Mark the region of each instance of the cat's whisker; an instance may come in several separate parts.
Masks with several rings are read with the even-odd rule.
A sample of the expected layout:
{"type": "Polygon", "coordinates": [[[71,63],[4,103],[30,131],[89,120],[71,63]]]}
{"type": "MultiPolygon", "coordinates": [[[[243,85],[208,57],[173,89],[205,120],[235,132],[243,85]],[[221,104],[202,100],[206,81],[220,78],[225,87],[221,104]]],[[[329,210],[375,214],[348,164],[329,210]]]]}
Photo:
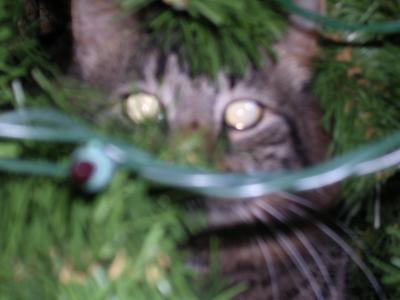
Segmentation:
{"type": "MultiPolygon", "coordinates": [[[[368,267],[354,251],[335,231],[330,228],[325,224],[317,220],[314,219],[310,221],[314,225],[323,233],[342,249],[364,274],[370,283],[375,292],[380,299],[386,299],[386,298],[382,290],[380,285],[370,269],[368,267]]],[[[301,217],[305,217],[306,213],[300,208],[292,205],[287,208],[294,213],[301,217]]]]}
{"type": "MultiPolygon", "coordinates": [[[[237,216],[246,223],[249,224],[251,224],[251,213],[254,213],[251,211],[247,210],[243,207],[241,206],[237,206],[239,207],[236,207],[235,211],[234,211],[237,216]]],[[[258,215],[255,216],[258,217],[258,215]]]]}
{"type": "MultiPolygon", "coordinates": [[[[318,268],[323,278],[329,287],[330,293],[333,298],[337,293],[337,292],[334,286],[331,276],[330,276],[325,264],[323,262],[320,256],[316,250],[312,245],[309,240],[304,234],[302,231],[298,230],[293,230],[290,228],[288,229],[295,234],[297,238],[303,245],[308,252],[318,268]]],[[[282,212],[280,218],[282,221],[284,217],[282,212]]],[[[275,209],[272,207],[268,210],[275,209]]],[[[295,198],[295,195],[293,195],[293,198],[295,198]]]]}
{"type": "MultiPolygon", "coordinates": [[[[305,209],[301,209],[301,207],[303,207],[307,209],[311,209],[312,211],[313,212],[318,213],[318,209],[315,205],[314,206],[310,200],[302,196],[297,195],[285,192],[280,192],[279,195],[284,198],[293,202],[300,205],[300,207],[296,205],[302,212],[301,218],[308,218],[310,217],[309,213],[305,209]],[[306,205],[303,204],[306,203],[306,205]]],[[[349,229],[344,225],[340,223],[336,220],[327,216],[325,216],[329,222],[329,223],[333,224],[339,228],[347,235],[353,240],[355,240],[356,239],[349,229]]],[[[298,211],[296,212],[298,213],[294,212],[294,213],[299,216],[298,211]]]]}
{"type": "Polygon", "coordinates": [[[262,223],[266,223],[267,219],[267,217],[264,212],[266,210],[261,210],[254,206],[250,205],[247,209],[248,210],[252,213],[255,218],[262,223]]]}
{"type": "Polygon", "coordinates": [[[267,269],[269,276],[272,290],[272,294],[273,300],[279,300],[280,298],[279,293],[279,289],[276,272],[274,265],[272,262],[272,256],[269,248],[267,243],[263,243],[263,241],[259,238],[257,238],[256,241],[259,248],[263,256],[266,263],[267,269]]]}
{"type": "Polygon", "coordinates": [[[285,237],[278,233],[278,240],[279,244],[283,247],[285,251],[289,256],[296,267],[305,277],[309,282],[313,291],[313,292],[317,299],[322,300],[324,299],[322,292],[318,284],[316,279],[313,275],[310,269],[300,254],[294,246],[292,242],[285,237]]]}
{"type": "Polygon", "coordinates": [[[307,208],[312,210],[313,211],[318,211],[318,209],[316,205],[314,204],[308,199],[294,194],[286,192],[280,192],[276,194],[288,200],[307,208]]]}
{"type": "MultiPolygon", "coordinates": [[[[265,258],[269,274],[270,275],[273,295],[274,300],[279,298],[279,289],[275,267],[274,267],[273,263],[270,263],[270,260],[272,257],[271,253],[267,244],[262,242],[264,241],[259,238],[256,240],[262,254],[265,258]],[[264,251],[262,245],[266,246],[264,251]],[[269,252],[267,253],[263,252],[266,250],[269,252]]],[[[303,287],[297,282],[296,277],[293,273],[293,269],[288,265],[288,261],[283,257],[281,252],[278,252],[277,254],[284,264],[294,284],[296,284],[299,291],[303,291],[303,287]]],[[[259,221],[264,222],[265,216],[260,214],[260,210],[259,210],[252,206],[249,206],[249,209],[256,212],[254,215],[259,221]]],[[[270,237],[276,241],[276,240],[273,236],[273,232],[270,237]]],[[[277,242],[281,249],[281,245],[277,242]]]]}
{"type": "MultiPolygon", "coordinates": [[[[324,299],[322,292],[318,284],[316,279],[309,268],[301,255],[291,241],[284,237],[278,233],[278,243],[282,246],[284,250],[288,255],[296,267],[304,276],[309,282],[312,289],[317,299],[324,299]]],[[[256,205],[257,205],[274,218],[279,222],[285,225],[286,223],[286,219],[284,215],[272,206],[265,202],[261,203],[256,201],[256,205]]]]}
{"type": "MultiPolygon", "coordinates": [[[[291,230],[296,235],[297,239],[301,242],[312,258],[316,264],[321,274],[328,286],[332,297],[337,294],[337,290],[336,290],[331,277],[327,269],[320,256],[316,250],[312,245],[309,240],[303,232],[299,230],[291,230]]],[[[279,195],[284,198],[294,202],[312,210],[315,211],[317,210],[317,207],[309,200],[303,197],[293,194],[285,192],[280,192],[279,195]]]]}
{"type": "Polygon", "coordinates": [[[380,285],[370,269],[368,267],[360,258],[342,238],[326,225],[318,221],[316,223],[317,227],[334,241],[338,245],[345,251],[352,261],[357,265],[367,278],[370,283],[375,291],[379,299],[386,299],[380,285]]]}
{"type": "MultiPolygon", "coordinates": [[[[321,207],[318,206],[314,204],[311,200],[300,195],[282,191],[276,194],[279,195],[279,196],[296,204],[301,207],[303,207],[309,210],[314,213],[318,213],[321,211],[321,207]]],[[[317,197],[320,199],[324,199],[326,203],[327,201],[327,197],[325,193],[321,191],[318,191],[319,196],[317,197]]],[[[330,220],[331,222],[335,222],[334,220],[330,220]]]]}
{"type": "MultiPolygon", "coordinates": [[[[263,243],[262,239],[258,237],[254,239],[254,240],[261,252],[263,256],[266,263],[268,273],[271,285],[272,290],[272,294],[273,300],[280,300],[279,293],[279,288],[278,284],[276,271],[274,265],[272,261],[272,257],[270,249],[267,243],[263,243]]],[[[245,209],[240,206],[235,212],[238,217],[247,224],[252,223],[244,217],[247,213],[244,213],[245,209]]],[[[253,213],[258,220],[259,218],[262,223],[264,221],[264,217],[258,209],[251,213],[253,213]]]]}
{"type": "MultiPolygon", "coordinates": [[[[310,205],[307,204],[306,208],[311,208],[314,212],[314,209],[317,213],[317,209],[311,202],[311,201],[304,197],[297,195],[284,192],[280,193],[279,194],[279,195],[285,198],[303,206],[301,202],[308,202],[309,204],[310,205]]],[[[353,241],[358,240],[355,236],[351,231],[345,224],[341,223],[334,219],[329,217],[330,216],[325,216],[325,218],[328,218],[329,223],[334,224],[332,225],[336,226],[353,241]]],[[[304,217],[305,217],[307,213],[305,210],[301,210],[304,212],[304,217]]]]}
{"type": "Polygon", "coordinates": [[[337,291],[334,284],[332,279],[326,266],[322,260],[321,257],[311,243],[307,237],[303,232],[299,230],[295,230],[294,233],[299,240],[304,246],[316,264],[323,278],[327,284],[331,295],[332,299],[336,299],[337,291]]]}
{"type": "MultiPolygon", "coordinates": [[[[295,202],[296,204],[300,204],[302,207],[311,208],[313,211],[318,212],[316,206],[312,204],[312,202],[308,199],[304,197],[297,195],[289,193],[284,192],[280,192],[279,195],[284,198],[291,201],[295,202]],[[307,203],[307,206],[303,205],[303,203],[307,203]]],[[[357,239],[348,227],[334,219],[329,217],[330,216],[326,216],[324,217],[329,219],[327,220],[332,224],[336,226],[352,240],[356,240],[357,239]]],[[[309,217],[309,215],[307,211],[303,209],[303,214],[302,218],[309,217]]],[[[294,214],[298,215],[300,214],[296,213],[294,214]]]]}
{"type": "MultiPolygon", "coordinates": [[[[281,250],[276,254],[278,255],[280,260],[283,264],[285,267],[287,271],[289,276],[297,288],[298,289],[298,293],[301,294],[307,293],[307,289],[304,288],[304,284],[301,282],[301,278],[300,278],[294,274],[294,270],[290,263],[292,263],[296,269],[297,265],[293,262],[293,258],[288,261],[284,255],[285,252],[287,256],[287,251],[285,251],[282,247],[281,243],[277,242],[281,250]]],[[[307,299],[309,295],[308,293],[307,295],[303,295],[303,299],[307,299]]]]}

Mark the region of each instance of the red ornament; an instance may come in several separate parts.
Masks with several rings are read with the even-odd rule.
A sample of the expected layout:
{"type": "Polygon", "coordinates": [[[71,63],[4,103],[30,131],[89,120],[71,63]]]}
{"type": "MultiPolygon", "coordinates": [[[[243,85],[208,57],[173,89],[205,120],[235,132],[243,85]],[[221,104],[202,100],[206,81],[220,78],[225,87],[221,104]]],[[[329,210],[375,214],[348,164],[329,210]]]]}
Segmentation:
{"type": "Polygon", "coordinates": [[[71,172],[71,176],[74,182],[78,183],[79,184],[83,184],[87,182],[93,173],[95,169],[95,166],[90,162],[85,161],[81,161],[76,163],[72,166],[71,172]]]}

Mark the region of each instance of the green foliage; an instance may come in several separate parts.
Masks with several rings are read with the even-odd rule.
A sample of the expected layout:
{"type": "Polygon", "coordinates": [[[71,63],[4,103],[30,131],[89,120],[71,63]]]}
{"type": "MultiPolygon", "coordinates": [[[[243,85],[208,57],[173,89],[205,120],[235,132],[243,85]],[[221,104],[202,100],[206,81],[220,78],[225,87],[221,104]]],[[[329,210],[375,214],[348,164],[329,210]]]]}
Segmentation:
{"type": "MultiPolygon", "coordinates": [[[[177,251],[177,245],[191,232],[202,225],[194,223],[195,217],[185,214],[176,200],[188,196],[174,191],[165,190],[120,173],[106,192],[88,199],[64,183],[40,178],[24,178],[1,175],[0,245],[2,250],[0,258],[0,299],[93,299],[229,299],[237,290],[225,290],[222,278],[213,278],[208,282],[203,282],[187,268],[182,251],[177,251]]],[[[400,65],[398,61],[400,35],[386,36],[353,32],[325,36],[330,39],[341,39],[346,43],[327,44],[316,66],[318,71],[314,88],[326,112],[325,126],[333,135],[332,153],[342,153],[375,138],[383,137],[400,127],[399,89],[400,65]],[[358,45],[347,43],[355,41],[362,43],[358,45]]],[[[259,47],[267,50],[280,35],[284,26],[284,15],[273,4],[258,0],[244,1],[210,0],[117,0],[126,7],[139,12],[145,19],[145,28],[150,34],[150,43],[159,43],[165,53],[179,45],[183,46],[179,53],[182,60],[191,64],[194,73],[216,74],[222,68],[232,74],[241,74],[249,64],[257,64],[260,60],[259,47]]],[[[40,69],[42,57],[28,27],[22,21],[20,1],[0,0],[0,108],[15,106],[11,83],[16,79],[21,79],[25,86],[35,85],[36,96],[27,98],[28,105],[51,105],[91,121],[103,131],[114,128],[118,119],[104,123],[103,113],[111,110],[100,101],[88,104],[94,92],[88,89],[72,90],[74,101],[70,100],[71,90],[65,80],[50,81],[40,69]]],[[[372,209],[374,203],[359,200],[371,199],[371,191],[377,184],[384,183],[390,174],[345,183],[345,196],[357,210],[357,233],[371,251],[369,258],[382,275],[382,281],[391,299],[399,299],[400,261],[398,208],[399,198],[390,192],[385,194],[382,204],[382,228],[376,231],[371,225],[376,209],[372,209]]],[[[167,147],[158,127],[151,126],[132,133],[127,126],[117,134],[167,159],[209,167],[207,158],[191,155],[198,152],[199,138],[195,136],[183,143],[179,136],[170,140],[172,146],[179,144],[175,152],[167,147]],[[142,136],[153,136],[145,141],[142,136]]],[[[343,0],[339,2],[331,0],[330,14],[345,21],[370,22],[393,20],[400,15],[400,4],[395,1],[343,0]]],[[[48,157],[68,155],[71,150],[28,143],[21,145],[1,142],[0,156],[48,157]]],[[[363,290],[364,280],[352,280],[354,293],[363,290]]]]}
{"type": "Polygon", "coordinates": [[[35,39],[27,37],[32,28],[28,26],[28,23],[23,21],[22,14],[22,1],[9,1],[1,0],[0,3],[0,88],[0,107],[13,98],[13,93],[11,87],[12,81],[19,78],[26,78],[30,68],[43,62],[42,56],[37,49],[37,44],[35,39]],[[19,35],[22,29],[24,32],[24,36],[19,35]]]}
{"type": "MultiPolygon", "coordinates": [[[[388,299],[399,299],[400,293],[397,278],[399,278],[400,270],[398,264],[398,260],[400,256],[399,239],[400,190],[400,178],[397,174],[389,180],[382,188],[380,192],[378,189],[375,193],[373,202],[364,204],[352,223],[352,229],[356,236],[358,241],[362,241],[366,254],[365,260],[370,262],[370,267],[373,267],[375,273],[381,277],[381,282],[388,299]]],[[[372,291],[365,288],[365,279],[357,270],[351,269],[349,284],[351,286],[354,295],[358,295],[358,299],[377,299],[372,291]]]]}
{"type": "Polygon", "coordinates": [[[400,295],[400,290],[399,286],[400,282],[400,246],[399,248],[400,240],[400,231],[398,223],[397,225],[388,227],[386,230],[386,234],[388,237],[388,241],[386,242],[388,257],[387,262],[382,261],[374,259],[372,260],[375,265],[385,273],[382,279],[383,284],[389,287],[393,290],[393,294],[400,295]]]}
{"type": "MultiPolygon", "coordinates": [[[[378,138],[384,137],[400,128],[400,91],[398,83],[400,76],[400,64],[397,56],[400,50],[399,34],[385,36],[377,34],[354,32],[342,32],[333,34],[326,34],[324,51],[316,65],[317,71],[314,90],[320,101],[325,113],[324,124],[333,137],[332,153],[343,153],[378,138]]],[[[399,200],[398,177],[386,183],[394,171],[390,171],[364,178],[348,181],[343,184],[344,205],[348,214],[353,218],[352,223],[360,240],[365,244],[369,260],[373,263],[375,273],[380,274],[385,291],[389,299],[399,299],[400,293],[396,279],[400,277],[400,269],[396,264],[400,255],[398,233],[399,200]],[[380,226],[377,230],[373,224],[380,220],[380,226]],[[382,193],[376,188],[382,186],[382,193]]],[[[397,19],[400,12],[400,4],[395,1],[364,1],[343,0],[339,2],[330,0],[330,15],[344,21],[365,23],[388,21],[397,19]]],[[[350,285],[357,299],[375,299],[375,295],[365,289],[364,278],[360,277],[358,272],[352,272],[350,285]]]]}
{"type": "MultiPolygon", "coordinates": [[[[372,140],[384,137],[400,128],[400,111],[398,101],[400,97],[400,90],[395,82],[400,75],[400,66],[397,61],[400,47],[388,44],[381,48],[357,47],[348,47],[326,51],[324,59],[318,67],[321,71],[316,81],[315,90],[318,95],[325,110],[325,125],[332,134],[334,141],[331,149],[336,153],[343,153],[372,140]]],[[[350,188],[349,195],[361,195],[377,181],[370,178],[365,178],[361,181],[357,180],[350,188]]],[[[381,180],[388,177],[381,174],[381,180]]]]}
{"type": "MultiPolygon", "coordinates": [[[[332,153],[343,153],[372,140],[384,137],[400,128],[400,108],[397,100],[400,98],[400,90],[398,86],[398,79],[400,75],[400,65],[398,61],[398,53],[400,49],[398,38],[394,35],[384,36],[372,34],[353,32],[345,32],[340,35],[325,36],[335,41],[340,39],[345,44],[337,44],[332,47],[327,47],[316,66],[318,70],[314,89],[320,100],[325,112],[325,126],[333,136],[332,153]],[[372,40],[376,41],[368,44],[362,42],[372,40]]],[[[344,0],[338,5],[336,1],[330,1],[330,14],[345,21],[376,22],[391,20],[400,12],[400,6],[390,1],[358,1],[344,0]]],[[[380,175],[374,178],[370,177],[354,180],[345,183],[345,197],[351,201],[356,201],[371,193],[377,182],[383,182],[389,177],[390,173],[380,175]]]]}
{"type": "Polygon", "coordinates": [[[186,236],[189,228],[196,228],[191,217],[190,224],[183,219],[181,209],[166,193],[149,196],[148,184],[121,174],[113,182],[112,186],[105,192],[92,200],[75,193],[67,185],[43,179],[2,178],[2,187],[0,196],[3,200],[0,219],[2,254],[0,260],[0,299],[89,299],[108,299],[113,296],[122,299],[212,299],[218,295],[223,298],[221,286],[215,285],[209,290],[196,290],[196,277],[184,264],[180,252],[176,252],[176,244],[186,236]]]}
{"type": "Polygon", "coordinates": [[[175,49],[180,56],[181,60],[189,64],[193,74],[205,73],[214,76],[222,69],[233,75],[240,75],[251,65],[259,65],[261,61],[261,49],[271,51],[272,43],[280,37],[285,24],[283,16],[277,12],[274,3],[259,0],[239,1],[213,0],[172,1],[140,0],[118,0],[126,8],[144,14],[144,28],[149,34],[151,43],[155,43],[165,54],[175,49]]]}

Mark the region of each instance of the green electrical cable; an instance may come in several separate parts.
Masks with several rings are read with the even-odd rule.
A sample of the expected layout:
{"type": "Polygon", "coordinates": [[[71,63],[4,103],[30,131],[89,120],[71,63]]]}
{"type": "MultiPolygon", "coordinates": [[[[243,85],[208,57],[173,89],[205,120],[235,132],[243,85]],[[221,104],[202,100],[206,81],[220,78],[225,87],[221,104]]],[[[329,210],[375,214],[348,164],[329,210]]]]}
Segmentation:
{"type": "Polygon", "coordinates": [[[16,159],[6,159],[2,158],[4,159],[0,159],[0,169],[4,172],[11,172],[26,175],[46,176],[51,177],[64,179],[69,177],[69,166],[64,164],[57,164],[52,162],[40,160],[32,161],[34,160],[24,160],[24,161],[16,159]]]}
{"type": "Polygon", "coordinates": [[[400,20],[390,21],[378,23],[363,24],[359,23],[347,23],[339,21],[339,20],[320,15],[305,9],[293,3],[293,0],[276,0],[281,6],[289,12],[293,13],[317,23],[324,27],[338,30],[351,31],[360,31],[374,33],[382,33],[387,34],[400,32],[400,20]]]}
{"type": "Polygon", "coordinates": [[[191,169],[182,169],[164,164],[149,164],[143,168],[138,170],[143,177],[150,180],[167,185],[183,188],[187,188],[192,189],[203,194],[215,197],[235,200],[236,199],[257,197],[283,190],[302,191],[310,190],[336,183],[352,176],[360,176],[365,175],[395,166],[400,164],[400,141],[400,133],[397,133],[381,141],[363,147],[357,150],[310,168],[301,171],[276,173],[266,172],[260,172],[253,174],[229,174],[209,172],[201,172],[191,169]],[[392,153],[394,149],[398,150],[392,153]],[[386,162],[390,159],[389,163],[386,162]]]}
{"type": "MultiPolygon", "coordinates": [[[[381,141],[376,142],[344,155],[304,170],[293,172],[258,172],[254,174],[208,172],[182,166],[176,166],[156,159],[147,153],[121,141],[94,133],[81,124],[61,113],[47,110],[24,110],[23,115],[19,112],[13,112],[0,115],[0,137],[10,139],[73,143],[77,144],[88,143],[94,140],[98,142],[89,144],[99,145],[99,152],[120,167],[137,173],[146,179],[170,186],[188,189],[205,195],[232,200],[257,197],[283,190],[302,191],[318,188],[338,182],[352,176],[362,176],[396,166],[400,166],[400,131],[381,141]],[[23,128],[17,133],[4,130],[4,126],[15,126],[15,128],[23,128]],[[47,123],[37,127],[28,124],[47,123]]],[[[2,158],[0,162],[0,170],[8,172],[37,175],[44,175],[56,177],[66,177],[69,172],[69,165],[43,161],[9,160],[2,158]]]]}
{"type": "Polygon", "coordinates": [[[40,141],[47,141],[65,143],[75,143],[84,142],[94,137],[93,134],[82,125],[64,114],[52,110],[34,109],[28,110],[19,110],[15,112],[5,113],[0,116],[0,137],[19,139],[26,139],[40,141]]]}

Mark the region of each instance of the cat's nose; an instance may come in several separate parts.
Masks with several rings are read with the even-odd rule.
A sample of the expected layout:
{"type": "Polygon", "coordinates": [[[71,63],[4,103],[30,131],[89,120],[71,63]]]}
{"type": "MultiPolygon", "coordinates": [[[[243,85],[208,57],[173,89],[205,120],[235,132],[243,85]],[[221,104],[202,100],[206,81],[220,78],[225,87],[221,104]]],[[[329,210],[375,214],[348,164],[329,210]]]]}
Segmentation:
{"type": "Polygon", "coordinates": [[[200,122],[197,120],[192,120],[188,125],[188,129],[191,130],[198,130],[200,127],[200,122]]]}
{"type": "Polygon", "coordinates": [[[215,140],[216,137],[213,130],[208,126],[202,122],[198,120],[192,120],[184,125],[181,129],[180,132],[181,133],[187,137],[195,135],[200,136],[201,136],[201,140],[203,140],[203,142],[208,143],[215,140]]]}

